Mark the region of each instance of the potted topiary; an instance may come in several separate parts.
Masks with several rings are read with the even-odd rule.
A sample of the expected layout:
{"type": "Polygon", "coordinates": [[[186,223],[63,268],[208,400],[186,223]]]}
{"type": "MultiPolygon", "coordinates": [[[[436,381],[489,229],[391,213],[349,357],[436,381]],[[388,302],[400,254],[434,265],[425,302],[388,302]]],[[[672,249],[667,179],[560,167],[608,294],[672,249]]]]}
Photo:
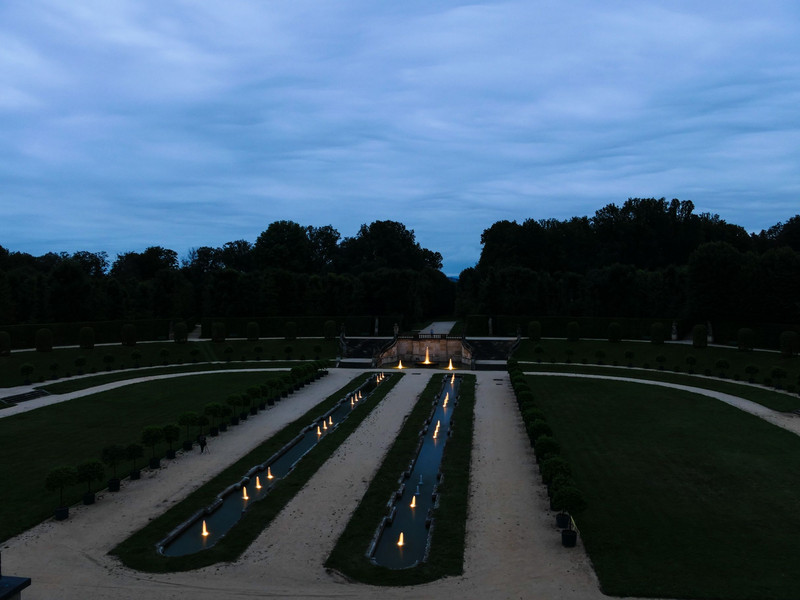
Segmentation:
{"type": "MultiPolygon", "coordinates": [[[[574,517],[577,514],[584,510],[586,506],[585,500],[580,492],[576,487],[564,485],[554,492],[553,499],[554,506],[562,513],[566,513],[574,517]]],[[[577,539],[577,532],[571,528],[572,520],[570,519],[567,525],[567,529],[562,530],[562,545],[566,547],[575,547],[577,539]]]]}
{"type": "Polygon", "coordinates": [[[54,469],[49,472],[45,480],[45,486],[48,491],[59,491],[59,506],[55,509],[54,518],[57,520],[64,520],[68,518],[69,514],[69,506],[64,506],[63,497],[63,489],[68,486],[76,484],[77,478],[77,473],[74,467],[63,466],[54,469]]]}
{"type": "Polygon", "coordinates": [[[219,425],[219,431],[222,432],[228,431],[227,430],[228,425],[225,419],[231,417],[233,411],[231,407],[227,405],[221,405],[222,410],[221,415],[221,419],[219,425]]]}
{"type": "Polygon", "coordinates": [[[209,434],[212,438],[218,436],[219,432],[219,428],[217,425],[218,420],[222,417],[223,411],[223,407],[220,403],[212,402],[204,406],[204,413],[209,416],[211,422],[210,425],[209,434]]]}
{"type": "Polygon", "coordinates": [[[130,480],[138,480],[140,477],[140,470],[136,468],[136,460],[143,456],[144,451],[142,446],[138,444],[131,444],[126,447],[125,454],[126,452],[125,459],[132,461],[132,469],[130,473],[130,480]]]}
{"type": "Polygon", "coordinates": [[[164,441],[168,442],[168,449],[166,455],[166,459],[175,459],[175,451],[172,447],[172,444],[180,439],[180,429],[178,425],[174,424],[168,424],[162,427],[164,441]]]}
{"type": "Polygon", "coordinates": [[[180,415],[178,419],[178,424],[181,426],[186,427],[186,436],[184,439],[182,447],[184,451],[191,451],[193,445],[193,441],[190,432],[190,427],[191,427],[197,424],[198,414],[192,411],[188,411],[180,415]]]}
{"type": "Polygon", "coordinates": [[[239,418],[235,408],[238,406],[238,395],[231,395],[225,400],[230,409],[230,415],[231,413],[230,422],[231,426],[235,426],[239,424],[239,418]]]}
{"type": "Polygon", "coordinates": [[[160,459],[156,457],[155,448],[157,444],[163,440],[164,434],[162,427],[150,425],[144,428],[141,434],[141,441],[143,445],[151,448],[151,455],[149,465],[151,469],[156,469],[160,468],[160,459]]]}
{"type": "Polygon", "coordinates": [[[83,501],[84,505],[90,505],[95,503],[95,494],[91,489],[92,482],[101,480],[105,475],[105,469],[103,465],[100,461],[95,460],[82,463],[76,467],[77,481],[82,482],[87,484],[87,490],[83,497],[83,501]]]}
{"type": "Polygon", "coordinates": [[[571,470],[569,465],[565,459],[559,456],[554,456],[549,458],[548,458],[540,463],[540,471],[543,481],[546,485],[550,485],[554,477],[559,474],[571,475],[571,470]]]}
{"type": "Polygon", "coordinates": [[[120,490],[120,481],[117,475],[116,467],[126,456],[124,447],[120,445],[110,445],[102,449],[102,460],[104,463],[112,468],[113,477],[108,480],[108,490],[111,492],[116,492],[120,490]]]}

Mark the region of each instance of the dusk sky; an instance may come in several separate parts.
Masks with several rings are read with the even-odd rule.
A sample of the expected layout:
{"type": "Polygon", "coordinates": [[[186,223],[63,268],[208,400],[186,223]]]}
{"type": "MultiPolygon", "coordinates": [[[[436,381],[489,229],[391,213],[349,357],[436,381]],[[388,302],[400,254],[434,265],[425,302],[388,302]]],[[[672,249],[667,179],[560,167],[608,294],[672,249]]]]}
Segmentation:
{"type": "Polygon", "coordinates": [[[35,253],[85,250],[115,255],[160,244],[184,257],[191,248],[243,239],[253,242],[271,222],[284,219],[312,226],[332,225],[345,237],[355,235],[362,223],[388,219],[404,222],[423,246],[443,253],[445,273],[456,275],[479,259],[481,232],[497,221],[591,216],[602,206],[635,197],[693,200],[697,212],[715,213],[754,232],[800,213],[800,4],[796,0],[747,2],[725,0],[644,2],[599,1],[422,2],[324,1],[9,0],[0,5],[0,244],[9,250],[35,253]]]}

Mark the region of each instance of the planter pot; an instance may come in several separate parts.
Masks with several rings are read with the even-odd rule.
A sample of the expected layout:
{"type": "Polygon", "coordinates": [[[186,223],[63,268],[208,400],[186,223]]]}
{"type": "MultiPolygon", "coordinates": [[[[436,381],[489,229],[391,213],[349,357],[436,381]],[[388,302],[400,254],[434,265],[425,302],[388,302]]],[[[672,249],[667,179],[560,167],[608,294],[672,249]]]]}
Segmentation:
{"type": "Polygon", "coordinates": [[[152,469],[159,469],[161,465],[160,464],[160,459],[158,458],[151,458],[149,461],[149,467],[152,469]]]}
{"type": "Polygon", "coordinates": [[[570,529],[565,529],[561,531],[562,537],[562,545],[565,547],[575,547],[577,540],[577,531],[570,529]]]}
{"type": "Polygon", "coordinates": [[[274,406],[275,402],[274,399],[270,399],[267,401],[267,405],[270,406],[274,406]]]}
{"type": "Polygon", "coordinates": [[[176,455],[176,451],[172,449],[168,449],[166,453],[166,458],[170,460],[174,459],[176,455]]]}
{"type": "Polygon", "coordinates": [[[244,421],[248,419],[249,413],[245,411],[244,411],[240,413],[239,417],[241,421],[244,421]]]}
{"type": "Polygon", "coordinates": [[[230,420],[230,424],[233,426],[235,426],[239,424],[239,420],[238,416],[232,416],[230,420]]]}
{"type": "Polygon", "coordinates": [[[211,427],[209,431],[209,435],[212,437],[217,437],[219,434],[219,427],[213,426],[215,427],[211,427]]]}
{"type": "Polygon", "coordinates": [[[556,523],[558,528],[563,529],[567,529],[570,524],[570,518],[569,514],[565,513],[558,513],[556,516],[556,523]]]}
{"type": "Polygon", "coordinates": [[[193,442],[190,440],[184,440],[182,443],[182,449],[185,451],[190,451],[192,450],[193,442]]]}
{"type": "Polygon", "coordinates": [[[118,492],[120,489],[120,480],[117,478],[112,478],[108,480],[108,488],[109,492],[118,492]]]}
{"type": "Polygon", "coordinates": [[[218,428],[220,432],[224,432],[227,431],[227,424],[223,423],[221,423],[218,428]]]}
{"type": "Polygon", "coordinates": [[[251,416],[253,416],[257,415],[258,411],[258,408],[254,406],[252,407],[251,407],[249,411],[251,416]]]}
{"type": "Polygon", "coordinates": [[[88,492],[83,495],[83,504],[86,505],[91,505],[95,503],[95,494],[92,492],[88,492]]]}
{"type": "Polygon", "coordinates": [[[141,475],[141,474],[139,469],[135,469],[130,472],[130,479],[133,480],[139,480],[141,475]]]}
{"type": "Polygon", "coordinates": [[[281,397],[283,398],[287,398],[289,394],[289,392],[288,391],[285,391],[281,392],[281,397]]]}
{"type": "Polygon", "coordinates": [[[54,512],[54,516],[55,520],[59,521],[66,520],[69,516],[69,507],[57,507],[54,512]]]}
{"type": "Polygon", "coordinates": [[[265,410],[267,405],[266,401],[264,401],[259,403],[259,410],[265,410]]]}

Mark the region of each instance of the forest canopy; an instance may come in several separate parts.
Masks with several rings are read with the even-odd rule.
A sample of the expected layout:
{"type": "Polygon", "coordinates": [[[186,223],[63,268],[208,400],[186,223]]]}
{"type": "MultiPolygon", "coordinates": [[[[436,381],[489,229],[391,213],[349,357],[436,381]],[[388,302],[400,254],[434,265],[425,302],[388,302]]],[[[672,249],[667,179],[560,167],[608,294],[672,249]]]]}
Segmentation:
{"type": "Polygon", "coordinates": [[[480,258],[474,267],[463,270],[456,284],[442,273],[442,255],[417,243],[414,231],[396,221],[378,221],[362,225],[355,236],[343,238],[333,226],[312,227],[285,220],[273,222],[253,241],[233,240],[220,247],[196,247],[180,260],[175,250],[158,246],[119,254],[112,262],[105,252],[48,253],[38,257],[0,247],[0,325],[161,318],[196,321],[205,317],[255,317],[309,315],[402,315],[408,324],[438,315],[469,314],[708,319],[719,318],[750,322],[800,322],[800,214],[756,234],[709,213],[695,213],[692,201],[631,198],[620,206],[609,204],[590,217],[496,222],[482,232],[480,258]]]}

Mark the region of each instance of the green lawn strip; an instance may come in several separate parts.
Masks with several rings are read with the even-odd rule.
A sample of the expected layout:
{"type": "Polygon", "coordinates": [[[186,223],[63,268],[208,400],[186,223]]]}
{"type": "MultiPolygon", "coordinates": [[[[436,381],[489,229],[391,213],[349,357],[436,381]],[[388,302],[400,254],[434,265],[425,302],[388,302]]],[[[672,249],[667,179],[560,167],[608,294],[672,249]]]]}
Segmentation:
{"type": "Polygon", "coordinates": [[[743,398],[762,405],[773,410],[783,412],[789,412],[800,409],[800,398],[781,392],[765,389],[731,381],[663,371],[616,367],[567,364],[544,364],[519,362],[520,369],[526,372],[547,372],[587,374],[649,380],[691,386],[721,392],[743,398]]]}
{"type": "Polygon", "coordinates": [[[201,552],[179,557],[167,557],[156,553],[156,545],[172,530],[200,510],[210,505],[219,493],[228,486],[240,480],[250,468],[267,460],[300,432],[306,426],[335,405],[339,400],[375,374],[366,373],[358,377],[295,420],[244,457],[227,468],[186,498],[127,539],[111,551],[128,567],[149,572],[164,572],[192,570],[217,563],[234,561],[268,525],[378,404],[399,380],[402,374],[392,374],[345,420],[333,431],[321,439],[318,445],[301,460],[288,476],[277,481],[266,497],[252,504],[244,514],[241,521],[214,546],[201,552]]]}
{"type": "MultiPolygon", "coordinates": [[[[18,534],[51,516],[58,502],[58,494],[45,491],[44,482],[49,470],[62,465],[73,466],[84,461],[100,459],[103,448],[109,445],[139,443],[142,429],[146,426],[176,422],[179,415],[188,411],[202,412],[205,404],[218,401],[222,403],[229,394],[244,392],[249,386],[262,384],[284,372],[257,372],[253,373],[221,373],[140,383],[48,406],[0,419],[1,452],[0,470],[0,542],[18,534]]],[[[67,505],[77,502],[86,490],[86,485],[75,485],[64,490],[64,500],[67,505]]],[[[126,461],[117,467],[118,475],[128,474],[132,465],[126,461]]],[[[144,466],[152,451],[146,447],[144,457],[138,460],[137,467],[144,466]]],[[[163,456],[168,446],[164,442],[156,447],[157,455],[163,456]]],[[[94,490],[105,488],[105,480],[92,485],[94,490]]],[[[236,435],[234,430],[224,435],[236,435]]],[[[112,475],[110,468],[107,477],[112,475]]]]}
{"type": "Polygon", "coordinates": [[[638,368],[657,369],[662,366],[667,371],[687,373],[691,370],[702,375],[722,376],[732,380],[748,381],[751,376],[746,370],[749,365],[759,369],[752,377],[754,383],[769,385],[779,384],[782,388],[796,392],[800,387],[800,357],[794,356],[787,358],[776,352],[762,351],[742,351],[732,348],[712,346],[705,348],[694,348],[691,344],[675,343],[656,344],[626,341],[614,343],[602,340],[582,340],[571,342],[561,339],[543,339],[537,342],[527,339],[522,341],[513,358],[520,361],[548,363],[598,364],[625,367],[631,365],[638,368]],[[772,373],[776,367],[783,369],[787,375],[776,380],[772,373]],[[721,369],[716,365],[720,361],[726,361],[729,366],[721,369]],[[695,363],[690,365],[686,358],[694,359],[695,363]],[[625,353],[632,353],[629,358],[625,353]]]}
{"type": "Polygon", "coordinates": [[[79,374],[102,373],[128,368],[145,368],[175,365],[190,365],[195,362],[268,361],[332,359],[337,355],[337,341],[321,339],[302,339],[288,340],[277,338],[269,338],[255,341],[233,340],[217,343],[206,341],[189,342],[181,344],[172,342],[139,343],[132,347],[118,344],[98,346],[92,349],[70,348],[56,348],[48,352],[26,351],[0,356],[0,387],[12,387],[28,384],[42,384],[55,379],[79,374]],[[21,372],[21,367],[28,363],[33,369],[27,380],[21,372]],[[79,366],[80,358],[85,362],[79,366]]]}
{"type": "Polygon", "coordinates": [[[63,394],[98,386],[103,384],[150,376],[177,373],[188,373],[248,369],[259,369],[267,371],[274,369],[288,369],[304,363],[283,361],[269,362],[255,362],[206,363],[177,366],[179,365],[111,372],[97,375],[78,378],[56,383],[45,384],[39,387],[51,394],[63,394]]]}
{"type": "Polygon", "coordinates": [[[800,489],[800,437],[718,401],[684,391],[633,383],[553,377],[528,377],[529,384],[572,468],[575,480],[587,500],[588,509],[575,518],[605,595],[621,596],[741,600],[755,598],[796,600],[800,584],[796,563],[800,513],[796,490],[800,489]]]}
{"type": "Polygon", "coordinates": [[[397,488],[400,475],[407,468],[419,441],[419,432],[431,411],[431,403],[440,390],[443,375],[433,375],[387,454],[326,563],[326,567],[338,570],[347,577],[369,584],[392,586],[413,585],[462,574],[466,524],[475,394],[475,376],[464,375],[460,390],[460,398],[457,411],[453,414],[453,434],[446,444],[442,465],[444,479],[439,488],[440,504],[434,515],[435,521],[429,561],[412,569],[394,570],[375,565],[366,557],[366,552],[386,509],[386,501],[397,488]]]}

